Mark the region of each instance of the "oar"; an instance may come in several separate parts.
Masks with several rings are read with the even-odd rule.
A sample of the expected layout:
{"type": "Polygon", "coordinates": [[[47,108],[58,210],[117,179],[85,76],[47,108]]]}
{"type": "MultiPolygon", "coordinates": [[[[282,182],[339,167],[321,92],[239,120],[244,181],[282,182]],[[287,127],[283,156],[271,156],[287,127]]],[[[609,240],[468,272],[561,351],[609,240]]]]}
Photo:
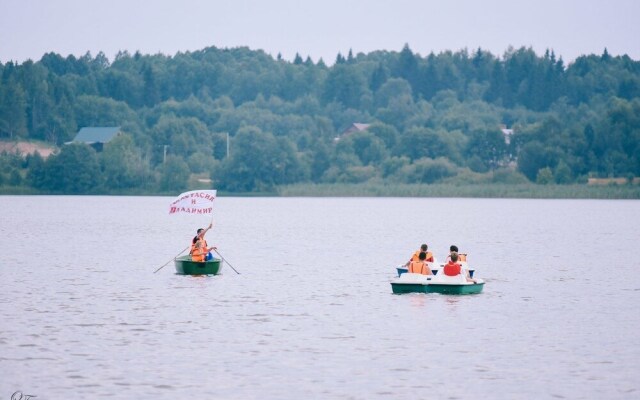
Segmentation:
{"type": "Polygon", "coordinates": [[[214,249],[215,252],[220,256],[222,260],[238,274],[240,274],[223,256],[216,250],[218,249],[214,249]]]}
{"type": "Polygon", "coordinates": [[[156,270],[155,269],[154,274],[167,265],[177,257],[190,247],[191,246],[187,246],[186,248],[181,251],[174,257],[166,263],[160,267],[156,270]]]}

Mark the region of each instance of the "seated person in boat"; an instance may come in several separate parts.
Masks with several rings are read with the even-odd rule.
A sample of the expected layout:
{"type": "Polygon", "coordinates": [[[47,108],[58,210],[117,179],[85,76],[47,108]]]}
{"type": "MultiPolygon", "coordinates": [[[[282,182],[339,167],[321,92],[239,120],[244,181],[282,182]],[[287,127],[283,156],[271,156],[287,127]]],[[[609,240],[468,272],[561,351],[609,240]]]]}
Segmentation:
{"type": "MultiPolygon", "coordinates": [[[[204,236],[212,227],[212,223],[210,223],[210,224],[206,229],[200,228],[197,231],[197,233],[192,240],[192,242],[190,254],[193,254],[195,247],[195,245],[198,240],[202,240],[203,242],[203,247],[207,249],[208,245],[204,236]]],[[[205,257],[205,261],[212,260],[213,256],[210,251],[211,249],[215,249],[215,247],[212,247],[206,252],[205,257]]]]}
{"type": "Polygon", "coordinates": [[[193,245],[193,249],[191,254],[192,258],[192,261],[197,262],[203,262],[207,261],[207,254],[215,247],[206,248],[204,239],[197,239],[193,245]]]}
{"type": "Polygon", "coordinates": [[[448,262],[451,258],[451,253],[456,252],[458,255],[458,262],[466,262],[467,260],[467,254],[465,253],[459,253],[458,247],[455,245],[451,245],[450,248],[450,253],[448,257],[447,256],[447,260],[448,262]]]}
{"type": "MultiPolygon", "coordinates": [[[[456,276],[462,274],[463,272],[460,264],[458,264],[458,253],[454,251],[450,255],[450,259],[447,264],[445,264],[443,269],[443,273],[448,276],[456,276]]],[[[467,282],[471,282],[476,283],[476,281],[469,276],[469,271],[465,269],[465,275],[467,282]]]]}
{"type": "Polygon", "coordinates": [[[424,252],[425,254],[425,261],[428,262],[434,262],[434,260],[432,252],[428,251],[428,245],[426,244],[422,244],[419,250],[414,253],[410,259],[404,266],[408,268],[411,262],[420,260],[419,259],[419,255],[424,252]]]}
{"type": "Polygon", "coordinates": [[[409,261],[408,272],[410,273],[414,273],[426,275],[432,275],[432,271],[426,261],[427,253],[425,252],[420,252],[417,261],[409,261]]]}

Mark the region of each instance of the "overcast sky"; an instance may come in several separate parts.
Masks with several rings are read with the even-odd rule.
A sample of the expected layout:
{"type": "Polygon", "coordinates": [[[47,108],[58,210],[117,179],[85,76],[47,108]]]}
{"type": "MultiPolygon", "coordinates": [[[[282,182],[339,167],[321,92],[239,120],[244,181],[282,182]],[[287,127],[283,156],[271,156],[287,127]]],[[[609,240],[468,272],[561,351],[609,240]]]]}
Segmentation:
{"type": "Polygon", "coordinates": [[[567,63],[584,54],[601,54],[605,46],[612,55],[627,54],[635,60],[640,60],[640,0],[318,0],[314,1],[274,0],[144,0],[0,0],[0,62],[38,60],[47,52],[80,56],[90,51],[93,56],[102,50],[112,62],[119,49],[133,52],[173,55],[177,52],[198,50],[210,46],[221,48],[246,46],[254,50],[261,49],[275,57],[279,52],[286,60],[292,60],[296,53],[316,61],[321,57],[331,65],[339,52],[346,55],[351,48],[354,53],[382,50],[399,51],[406,42],[413,51],[424,56],[433,51],[468,49],[472,52],[479,47],[501,57],[509,47],[531,47],[539,54],[550,48],[567,63]]]}

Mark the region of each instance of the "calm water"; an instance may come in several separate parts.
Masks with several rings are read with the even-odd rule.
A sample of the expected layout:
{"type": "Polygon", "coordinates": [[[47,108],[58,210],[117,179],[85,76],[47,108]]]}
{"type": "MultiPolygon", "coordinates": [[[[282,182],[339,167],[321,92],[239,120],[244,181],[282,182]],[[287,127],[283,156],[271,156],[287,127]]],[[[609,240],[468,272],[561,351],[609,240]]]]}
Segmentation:
{"type": "Polygon", "coordinates": [[[172,262],[156,274],[152,273],[186,247],[196,228],[209,224],[207,216],[168,216],[169,197],[0,197],[0,399],[9,399],[15,391],[38,396],[36,400],[70,398],[163,399],[192,398],[215,399],[354,399],[446,398],[453,399],[625,399],[640,398],[640,263],[635,253],[640,237],[640,201],[345,198],[218,198],[214,230],[206,236],[240,274],[225,266],[221,277],[177,277],[172,262]],[[486,283],[483,294],[459,297],[430,294],[392,295],[389,283],[399,265],[425,240],[442,261],[450,244],[457,244],[486,283]]]}

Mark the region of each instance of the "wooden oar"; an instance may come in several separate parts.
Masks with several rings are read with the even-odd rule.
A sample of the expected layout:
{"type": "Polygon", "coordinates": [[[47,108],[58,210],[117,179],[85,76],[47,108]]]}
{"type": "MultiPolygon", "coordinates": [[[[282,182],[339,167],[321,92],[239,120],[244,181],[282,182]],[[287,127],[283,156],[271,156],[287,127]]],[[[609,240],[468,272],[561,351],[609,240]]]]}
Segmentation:
{"type": "Polygon", "coordinates": [[[230,267],[238,274],[240,274],[223,256],[216,250],[218,249],[214,249],[215,252],[221,257],[222,261],[224,261],[230,267]]]}
{"type": "Polygon", "coordinates": [[[181,251],[174,257],[166,263],[160,267],[156,270],[155,269],[154,274],[167,265],[177,257],[190,247],[191,246],[187,246],[186,248],[181,251]]]}

